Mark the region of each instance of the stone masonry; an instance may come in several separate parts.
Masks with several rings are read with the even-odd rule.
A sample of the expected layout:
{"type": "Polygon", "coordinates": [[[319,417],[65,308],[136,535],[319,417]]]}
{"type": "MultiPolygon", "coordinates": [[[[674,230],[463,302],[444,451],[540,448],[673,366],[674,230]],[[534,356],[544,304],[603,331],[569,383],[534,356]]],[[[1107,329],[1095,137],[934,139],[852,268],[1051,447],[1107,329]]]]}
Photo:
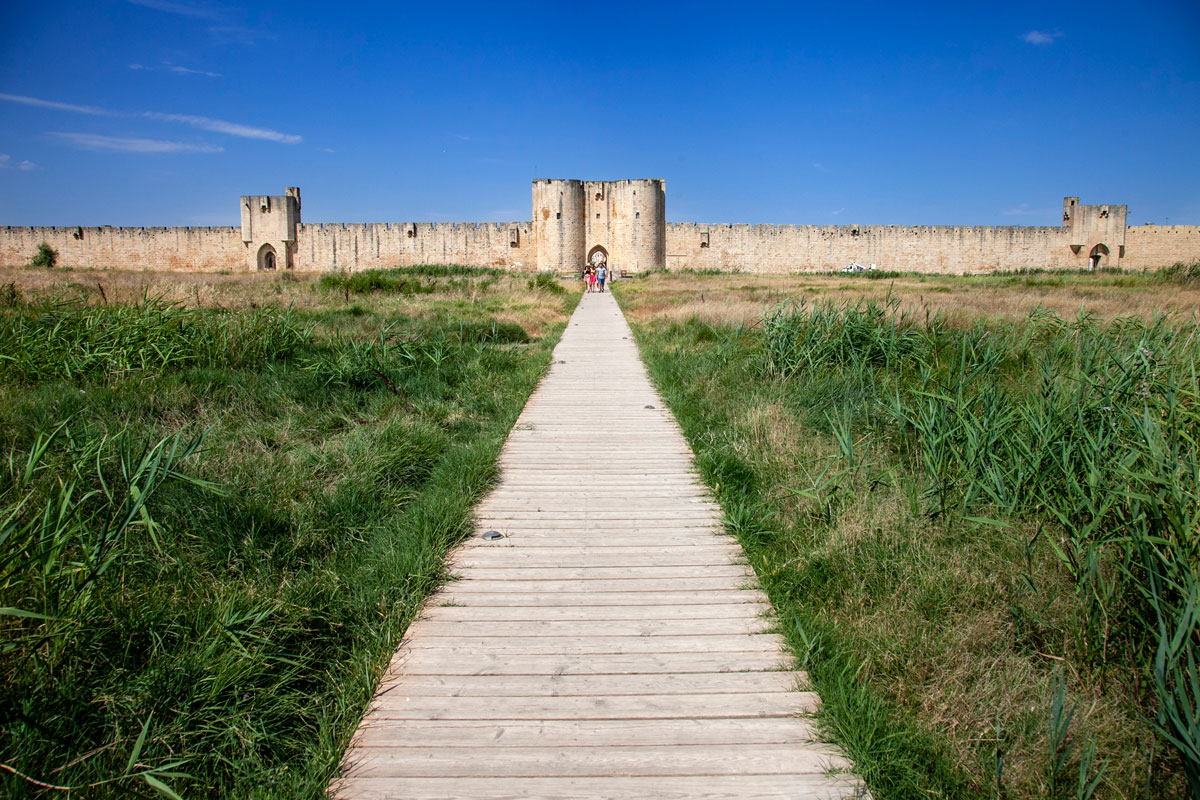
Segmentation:
{"type": "Polygon", "coordinates": [[[741,270],[751,272],[823,272],[841,269],[853,262],[889,270],[961,274],[1033,268],[1080,269],[1099,266],[1150,270],[1200,258],[1200,226],[1128,226],[1125,205],[1081,205],[1076,197],[1064,198],[1061,227],[835,225],[831,226],[667,223],[664,179],[597,181],[538,179],[532,183],[532,220],[527,222],[451,223],[302,223],[300,189],[291,186],[281,196],[242,196],[240,228],[0,227],[0,266],[27,265],[43,241],[58,251],[62,265],[110,269],[243,272],[259,270],[352,271],[430,263],[487,266],[521,271],[576,272],[586,263],[606,262],[611,269],[630,273],[654,269],[741,270]]]}

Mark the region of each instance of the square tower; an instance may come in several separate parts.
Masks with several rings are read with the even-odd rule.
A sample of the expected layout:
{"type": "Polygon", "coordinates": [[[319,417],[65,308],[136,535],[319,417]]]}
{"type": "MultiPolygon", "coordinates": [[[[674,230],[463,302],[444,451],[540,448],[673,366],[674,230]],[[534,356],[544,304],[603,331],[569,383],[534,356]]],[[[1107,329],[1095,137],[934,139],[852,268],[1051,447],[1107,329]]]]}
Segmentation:
{"type": "Polygon", "coordinates": [[[300,191],[298,187],[286,187],[284,196],[241,196],[241,222],[242,240],[250,254],[249,270],[273,270],[277,268],[293,269],[297,229],[301,220],[300,191]]]}

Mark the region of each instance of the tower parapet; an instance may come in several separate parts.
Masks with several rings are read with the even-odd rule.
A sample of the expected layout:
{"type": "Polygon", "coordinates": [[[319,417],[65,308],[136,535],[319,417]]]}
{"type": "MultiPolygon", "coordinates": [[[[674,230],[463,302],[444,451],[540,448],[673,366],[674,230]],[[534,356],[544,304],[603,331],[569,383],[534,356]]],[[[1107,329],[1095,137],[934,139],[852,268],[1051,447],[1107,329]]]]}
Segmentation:
{"type": "Polygon", "coordinates": [[[294,265],[298,227],[301,222],[300,191],[298,187],[286,187],[284,196],[241,196],[241,225],[242,241],[246,245],[252,259],[251,269],[272,270],[278,268],[291,269],[294,265]]]}
{"type": "Polygon", "coordinates": [[[1127,222],[1127,205],[1080,205],[1078,197],[1065,197],[1063,203],[1063,218],[1062,227],[1068,238],[1068,244],[1072,253],[1082,259],[1086,258],[1087,268],[1093,269],[1105,266],[1119,266],[1120,260],[1124,257],[1127,222]]]}

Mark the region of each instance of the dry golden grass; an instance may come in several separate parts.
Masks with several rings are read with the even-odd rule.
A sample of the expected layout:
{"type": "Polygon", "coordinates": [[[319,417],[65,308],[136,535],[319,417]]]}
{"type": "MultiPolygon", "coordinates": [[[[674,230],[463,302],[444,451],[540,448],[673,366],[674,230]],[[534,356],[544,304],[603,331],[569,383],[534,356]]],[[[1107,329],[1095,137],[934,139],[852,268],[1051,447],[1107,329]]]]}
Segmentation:
{"type": "Polygon", "coordinates": [[[795,275],[655,273],[623,284],[621,292],[627,314],[634,318],[682,322],[694,317],[709,324],[740,324],[755,321],[767,307],[788,299],[816,301],[855,302],[861,298],[880,300],[890,295],[899,301],[901,310],[918,314],[941,314],[953,324],[968,324],[978,318],[1020,319],[1039,307],[1070,319],[1082,310],[1106,319],[1122,316],[1150,317],[1165,313],[1191,315],[1200,309],[1200,285],[1182,286],[1157,280],[1153,274],[1079,273],[977,276],[973,277],[921,276],[874,280],[852,275],[795,275]]]}
{"type": "MultiPolygon", "coordinates": [[[[381,292],[343,295],[318,285],[322,273],[253,273],[231,274],[177,272],[123,271],[74,269],[69,271],[31,268],[0,267],[0,287],[11,284],[25,297],[81,296],[91,303],[130,304],[146,296],[189,307],[237,310],[265,307],[290,307],[298,309],[325,310],[340,303],[368,307],[374,314],[419,319],[435,317],[457,304],[485,304],[489,314],[499,322],[520,324],[532,337],[540,337],[547,327],[563,320],[561,296],[528,288],[529,275],[514,273],[493,277],[490,273],[435,279],[439,289],[429,294],[404,295],[381,292]]],[[[575,283],[567,283],[569,290],[576,291],[575,283]]]]}

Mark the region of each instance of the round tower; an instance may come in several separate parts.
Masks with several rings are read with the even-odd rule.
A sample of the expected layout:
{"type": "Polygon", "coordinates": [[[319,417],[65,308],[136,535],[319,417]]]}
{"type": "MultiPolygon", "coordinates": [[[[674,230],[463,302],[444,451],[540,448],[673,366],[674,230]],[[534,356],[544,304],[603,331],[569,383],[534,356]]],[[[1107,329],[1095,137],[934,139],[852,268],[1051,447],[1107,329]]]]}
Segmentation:
{"type": "Polygon", "coordinates": [[[533,235],[536,243],[537,266],[540,271],[571,272],[579,270],[585,260],[585,223],[586,211],[583,181],[540,179],[532,182],[533,235]]]}
{"type": "Polygon", "coordinates": [[[630,245],[633,270],[642,271],[665,268],[666,258],[665,181],[661,179],[642,179],[629,181],[630,193],[628,197],[632,230],[630,245]]]}

